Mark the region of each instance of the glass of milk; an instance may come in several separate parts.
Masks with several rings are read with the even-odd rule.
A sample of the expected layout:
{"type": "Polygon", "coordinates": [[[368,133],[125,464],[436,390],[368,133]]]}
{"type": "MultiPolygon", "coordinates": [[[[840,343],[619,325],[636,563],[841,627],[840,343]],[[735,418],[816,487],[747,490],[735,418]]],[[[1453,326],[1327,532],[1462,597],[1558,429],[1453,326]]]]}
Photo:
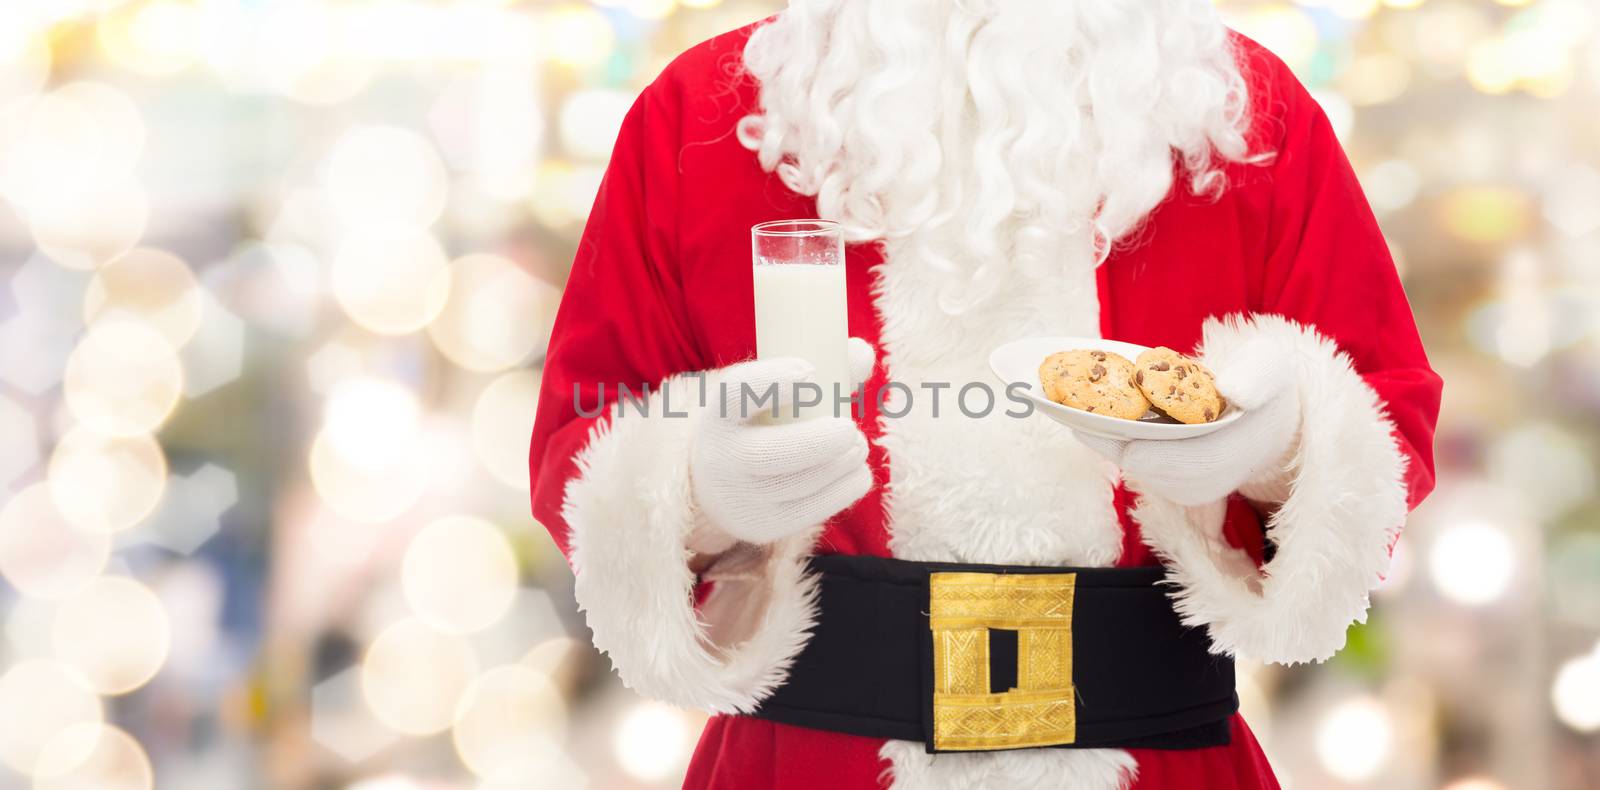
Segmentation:
{"type": "MultiPolygon", "coordinates": [[[[821,404],[800,408],[800,419],[836,414],[835,397],[847,398],[852,390],[849,376],[847,303],[843,233],[839,223],[821,220],[789,220],[757,224],[752,229],[757,358],[800,357],[815,366],[813,381],[822,389],[821,404]]],[[[799,397],[806,400],[815,399],[815,391],[801,390],[799,397]]],[[[783,409],[780,419],[793,419],[794,411],[791,407],[783,409]]],[[[838,416],[850,416],[847,403],[837,409],[838,416]]]]}

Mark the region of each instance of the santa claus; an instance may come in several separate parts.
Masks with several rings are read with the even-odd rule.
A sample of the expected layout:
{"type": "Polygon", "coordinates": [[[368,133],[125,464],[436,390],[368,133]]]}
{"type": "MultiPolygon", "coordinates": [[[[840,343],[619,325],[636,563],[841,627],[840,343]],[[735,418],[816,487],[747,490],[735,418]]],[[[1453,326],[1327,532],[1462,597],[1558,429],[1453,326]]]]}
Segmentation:
{"type": "Polygon", "coordinates": [[[1364,615],[1406,514],[1432,487],[1432,436],[1441,383],[1430,369],[1387,247],[1326,117],[1285,65],[1259,45],[1226,29],[1207,0],[794,0],[783,14],[697,45],[670,64],[629,111],[575,260],[546,360],[531,453],[534,512],[569,558],[594,641],[630,687],[652,698],[713,712],[687,774],[686,787],[1276,788],[1268,763],[1236,709],[1231,656],[1290,664],[1328,659],[1364,615]],[[988,381],[987,355],[1004,342],[1033,336],[1096,336],[1195,353],[1242,417],[1199,439],[1121,442],[1089,439],[1039,417],[965,416],[922,385],[988,381]],[[731,415],[716,398],[720,383],[794,385],[812,372],[800,359],[755,359],[749,227],[808,216],[840,222],[847,235],[848,319],[862,412],[778,424],[731,415]],[[938,579],[977,580],[976,644],[932,638],[953,599],[938,579]],[[614,412],[619,384],[651,387],[646,408],[614,412]]]}

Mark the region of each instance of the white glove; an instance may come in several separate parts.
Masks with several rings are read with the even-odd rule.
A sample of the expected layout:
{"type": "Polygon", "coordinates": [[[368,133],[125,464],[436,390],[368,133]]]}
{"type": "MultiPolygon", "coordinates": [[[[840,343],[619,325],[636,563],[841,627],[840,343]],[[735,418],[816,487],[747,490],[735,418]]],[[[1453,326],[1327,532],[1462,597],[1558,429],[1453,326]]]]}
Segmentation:
{"type": "Polygon", "coordinates": [[[1247,343],[1214,364],[1207,360],[1216,376],[1216,387],[1233,407],[1244,411],[1237,420],[1205,436],[1176,440],[1119,440],[1074,431],[1079,441],[1113,462],[1144,491],[1184,505],[1199,505],[1214,502],[1249,485],[1269,486],[1282,479],[1299,422],[1300,406],[1292,362],[1285,358],[1282,350],[1265,341],[1247,343]]]}
{"type": "MultiPolygon", "coordinates": [[[[758,395],[777,383],[780,409],[788,410],[795,383],[811,380],[813,365],[797,357],[748,361],[725,368],[719,379],[725,383],[729,404],[724,408],[715,394],[691,441],[690,474],[695,501],[714,526],[743,542],[767,544],[822,523],[866,495],[873,483],[866,438],[851,417],[821,417],[775,424],[764,423],[759,415],[771,413],[766,407],[742,417],[739,408],[740,386],[747,383],[758,395]]],[[[875,365],[875,351],[863,339],[849,338],[849,355],[853,388],[859,388],[875,365]]]]}

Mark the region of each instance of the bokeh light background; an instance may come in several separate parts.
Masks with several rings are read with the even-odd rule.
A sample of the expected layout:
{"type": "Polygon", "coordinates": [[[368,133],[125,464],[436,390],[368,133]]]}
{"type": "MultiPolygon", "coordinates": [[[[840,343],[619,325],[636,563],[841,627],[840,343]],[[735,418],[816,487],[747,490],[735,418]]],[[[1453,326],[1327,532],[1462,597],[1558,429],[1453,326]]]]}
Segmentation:
{"type": "MultiPolygon", "coordinates": [[[[0,786],[110,790],[251,788],[470,789],[675,786],[702,719],[626,693],[588,643],[563,562],[527,514],[525,460],[543,349],[568,264],[621,117],[639,88],[683,47],[776,10],[776,0],[612,0],[592,3],[233,0],[6,0],[0,4],[0,737],[0,786]]],[[[1440,490],[1413,518],[1372,618],[1332,664],[1311,668],[1242,667],[1241,697],[1288,788],[1600,788],[1600,502],[1595,492],[1600,401],[1600,8],[1588,0],[1327,0],[1223,4],[1231,22],[1283,55],[1321,99],[1347,146],[1392,243],[1434,361],[1448,383],[1439,443],[1440,490]]]]}

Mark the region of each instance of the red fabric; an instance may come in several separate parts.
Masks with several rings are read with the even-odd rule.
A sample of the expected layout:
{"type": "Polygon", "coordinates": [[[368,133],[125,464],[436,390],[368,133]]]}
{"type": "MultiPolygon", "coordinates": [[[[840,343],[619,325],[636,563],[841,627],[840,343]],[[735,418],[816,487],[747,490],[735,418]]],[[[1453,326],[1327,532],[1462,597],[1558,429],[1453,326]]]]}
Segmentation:
{"type": "Polygon", "coordinates": [[[885,785],[883,775],[890,765],[877,755],[882,741],[739,717],[715,716],[707,722],[684,781],[684,788],[766,788],[772,790],[811,790],[824,787],[833,790],[874,790],[885,785]]]}
{"type": "MultiPolygon", "coordinates": [[[[799,728],[767,721],[718,716],[709,721],[701,737],[684,782],[685,788],[769,788],[773,790],[810,790],[824,786],[836,790],[875,790],[888,786],[888,763],[878,756],[879,741],[799,728]]],[[[1233,716],[1231,745],[1179,752],[1142,749],[1130,750],[1140,769],[1132,790],[1276,790],[1279,786],[1255,738],[1241,716],[1233,716]]]]}
{"type": "MultiPolygon", "coordinates": [[[[593,422],[575,414],[574,385],[588,410],[598,402],[598,383],[654,384],[675,373],[719,367],[754,355],[754,337],[747,227],[763,221],[816,216],[814,202],[789,191],[733,139],[733,124],[755,105],[754,86],[735,75],[747,28],[708,41],[680,57],[646,90],[628,115],[574,262],[546,360],[540,406],[530,449],[533,512],[565,552],[567,529],[561,515],[563,492],[593,422]]],[[[1385,403],[1410,464],[1408,479],[1413,505],[1433,487],[1432,438],[1441,382],[1430,370],[1390,256],[1348,163],[1319,108],[1279,60],[1241,36],[1241,56],[1252,88],[1257,148],[1280,152],[1271,165],[1227,167],[1230,188],[1219,201],[1196,198],[1178,189],[1100,270],[1102,325],[1106,337],[1188,350],[1197,343],[1203,320],[1216,314],[1274,312],[1315,326],[1338,342],[1385,403]]],[[[689,771],[686,787],[871,787],[886,767],[876,756],[881,742],[739,718],[712,718],[689,771]]],[[[1276,788],[1267,760],[1240,719],[1232,746],[1192,751],[1139,751],[1140,787],[1276,788]]],[[[871,495],[828,524],[820,552],[888,555],[881,487],[888,478],[885,453],[874,444],[871,460],[879,484],[871,495]]],[[[847,251],[851,334],[877,343],[880,321],[872,303],[872,268],[882,260],[874,247],[857,245],[847,251]]],[[[1225,529],[1234,543],[1260,556],[1261,520],[1246,504],[1234,503],[1225,529]]],[[[1132,498],[1120,490],[1116,499],[1127,532],[1123,564],[1153,564],[1125,511],[1132,498]]],[[[877,415],[869,409],[862,428],[877,439],[877,415]]],[[[880,366],[867,390],[874,393],[885,375],[880,366]]]]}
{"type": "Polygon", "coordinates": [[[1236,714],[1231,721],[1232,739],[1228,746],[1178,752],[1141,749],[1128,750],[1138,762],[1138,774],[1131,790],[1278,790],[1279,785],[1261,748],[1242,717],[1236,714]]]}

